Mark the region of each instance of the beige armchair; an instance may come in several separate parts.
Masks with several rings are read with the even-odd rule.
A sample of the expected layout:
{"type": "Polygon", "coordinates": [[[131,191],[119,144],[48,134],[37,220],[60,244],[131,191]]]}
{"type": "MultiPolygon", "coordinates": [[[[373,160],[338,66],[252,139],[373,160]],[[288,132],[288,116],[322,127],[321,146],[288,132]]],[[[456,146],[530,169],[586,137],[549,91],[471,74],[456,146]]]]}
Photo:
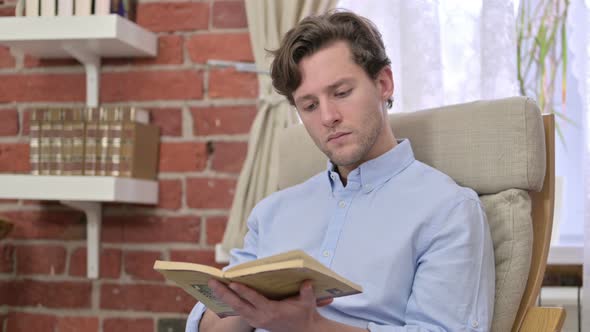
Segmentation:
{"type": "MultiPolygon", "coordinates": [[[[461,185],[473,188],[479,194],[485,208],[493,239],[496,268],[496,293],[492,331],[496,332],[517,331],[553,332],[561,329],[566,312],[560,308],[540,308],[535,305],[545,270],[550,241],[553,212],[554,172],[554,120],[552,116],[541,116],[538,108],[532,99],[515,97],[499,100],[474,102],[415,112],[391,114],[390,121],[396,137],[410,139],[417,159],[446,173],[461,185]]],[[[301,182],[325,168],[326,159],[309,138],[301,124],[285,130],[280,137],[279,187],[284,188],[301,182]]]]}

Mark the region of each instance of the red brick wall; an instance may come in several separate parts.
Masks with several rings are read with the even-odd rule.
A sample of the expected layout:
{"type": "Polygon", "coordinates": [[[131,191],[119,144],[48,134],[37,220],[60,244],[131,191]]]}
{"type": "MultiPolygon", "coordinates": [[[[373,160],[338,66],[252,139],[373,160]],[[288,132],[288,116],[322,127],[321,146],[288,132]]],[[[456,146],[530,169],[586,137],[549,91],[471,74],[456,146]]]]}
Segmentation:
{"type": "MultiPolygon", "coordinates": [[[[0,201],[0,216],[13,222],[15,227],[9,238],[0,242],[0,332],[31,331],[39,332],[90,331],[156,331],[161,320],[185,318],[195,301],[179,289],[166,283],[151,267],[155,259],[177,259],[209,264],[214,262],[214,244],[221,241],[238,174],[246,154],[247,134],[256,112],[257,80],[254,74],[236,72],[230,69],[208,68],[205,64],[209,58],[253,62],[243,0],[165,1],[140,1],[137,23],[157,34],[159,41],[158,57],[145,59],[103,59],[100,96],[102,104],[140,106],[151,111],[152,121],[161,128],[159,175],[160,192],[157,206],[106,204],[104,208],[100,280],[86,279],[86,235],[81,213],[52,202],[9,200],[0,201]]],[[[74,60],[40,60],[0,46],[0,172],[28,172],[28,122],[30,109],[47,106],[82,106],[85,100],[85,81],[83,67],[74,60]]],[[[15,0],[0,0],[0,16],[14,16],[15,0]]]]}

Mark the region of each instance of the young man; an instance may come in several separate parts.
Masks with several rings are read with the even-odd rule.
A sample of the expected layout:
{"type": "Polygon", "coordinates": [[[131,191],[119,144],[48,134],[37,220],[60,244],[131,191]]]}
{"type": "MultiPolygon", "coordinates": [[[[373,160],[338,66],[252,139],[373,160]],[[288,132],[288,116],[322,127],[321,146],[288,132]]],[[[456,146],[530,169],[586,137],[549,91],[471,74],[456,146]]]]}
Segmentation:
{"type": "Polygon", "coordinates": [[[287,34],[276,52],[271,72],[274,87],[295,106],[310,136],[329,159],[328,169],[301,184],[273,194],[255,207],[248,221],[249,230],[242,249],[232,251],[231,265],[293,249],[302,249],[338,273],[363,287],[364,291],[360,294],[317,303],[309,283],[303,283],[299,296],[281,301],[272,301],[240,284],[225,285],[212,281],[209,286],[226,303],[232,306],[240,315],[221,319],[198,303],[189,317],[187,331],[359,331],[489,331],[494,301],[494,264],[492,243],[484,212],[476,194],[471,189],[459,187],[448,176],[414,159],[409,140],[396,140],[387,120],[387,110],[391,103],[394,86],[390,65],[379,33],[369,20],[347,12],[336,12],[305,19],[287,34]]]}

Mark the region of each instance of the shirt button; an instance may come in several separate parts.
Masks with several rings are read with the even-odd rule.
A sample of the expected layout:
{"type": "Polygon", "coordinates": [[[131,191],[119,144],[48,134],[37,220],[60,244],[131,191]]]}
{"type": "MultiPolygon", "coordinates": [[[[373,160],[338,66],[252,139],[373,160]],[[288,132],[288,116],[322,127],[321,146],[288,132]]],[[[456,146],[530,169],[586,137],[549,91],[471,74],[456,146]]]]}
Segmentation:
{"type": "Polygon", "coordinates": [[[340,201],[338,204],[340,208],[344,208],[346,206],[346,202],[344,201],[340,201]]]}
{"type": "Polygon", "coordinates": [[[478,321],[473,321],[472,323],[472,327],[475,328],[477,328],[479,326],[478,321]]]}
{"type": "Polygon", "coordinates": [[[329,257],[330,255],[330,251],[327,250],[323,252],[323,256],[325,257],[329,257]]]}

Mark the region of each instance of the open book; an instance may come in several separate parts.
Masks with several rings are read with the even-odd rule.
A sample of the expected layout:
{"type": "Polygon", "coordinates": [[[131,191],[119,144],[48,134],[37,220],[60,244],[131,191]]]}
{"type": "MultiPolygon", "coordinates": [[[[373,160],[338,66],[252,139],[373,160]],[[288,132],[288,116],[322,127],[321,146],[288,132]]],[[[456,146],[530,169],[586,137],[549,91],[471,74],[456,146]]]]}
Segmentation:
{"type": "Polygon", "coordinates": [[[163,261],[157,260],[154,265],[154,269],[160,272],[169,280],[174,282],[214,312],[220,317],[236,315],[232,308],[216,298],[207,284],[209,279],[213,278],[228,284],[233,281],[249,286],[270,299],[278,300],[297,295],[303,281],[312,279],[315,295],[318,300],[356,294],[362,292],[362,287],[340,276],[302,251],[295,250],[284,253],[260,259],[237,265],[225,271],[209,266],[183,262],[163,261]]]}

